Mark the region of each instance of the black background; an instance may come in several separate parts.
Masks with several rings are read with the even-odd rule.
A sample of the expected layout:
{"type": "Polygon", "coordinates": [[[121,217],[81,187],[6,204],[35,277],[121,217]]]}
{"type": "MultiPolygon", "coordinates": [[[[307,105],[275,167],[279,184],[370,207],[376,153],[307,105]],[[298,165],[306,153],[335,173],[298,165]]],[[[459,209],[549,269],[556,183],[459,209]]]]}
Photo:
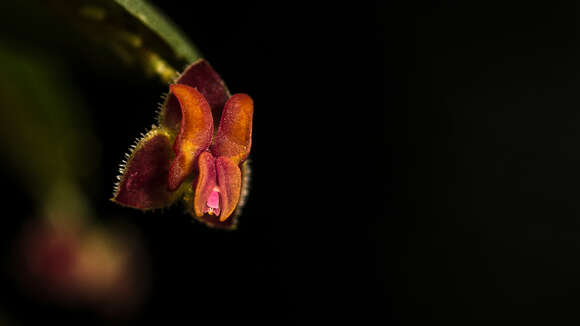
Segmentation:
{"type": "MultiPolygon", "coordinates": [[[[47,27],[25,14],[17,22],[28,21],[31,32],[4,30],[6,40],[18,43],[30,42],[67,63],[68,75],[76,83],[99,145],[93,152],[99,156],[94,181],[87,180],[83,186],[98,216],[105,222],[115,223],[120,219],[135,226],[141,234],[149,255],[151,282],[145,302],[136,316],[120,320],[104,317],[83,306],[65,306],[37,299],[21,289],[10,273],[3,275],[1,305],[11,319],[27,324],[50,321],[65,324],[224,324],[281,325],[289,324],[372,323],[394,319],[387,284],[392,280],[386,272],[394,257],[387,257],[385,250],[385,228],[386,176],[389,170],[385,156],[384,47],[382,16],[371,2],[367,7],[302,3],[153,2],[184,31],[223,78],[231,91],[249,93],[256,102],[251,160],[252,176],[250,195],[236,232],[212,230],[196,222],[178,206],[161,212],[145,213],[120,207],[109,201],[119,162],[134,139],[154,122],[157,105],[168,88],[154,79],[145,79],[139,69],[125,68],[107,57],[70,33],[63,32],[65,39],[38,37],[33,31],[47,27]],[[69,35],[73,37],[72,45],[65,40],[69,35]]],[[[5,248],[9,248],[21,227],[35,211],[21,189],[7,197],[23,220],[4,220],[5,248]]],[[[17,191],[19,180],[8,172],[6,177],[17,191]]]]}
{"type": "MultiPolygon", "coordinates": [[[[576,6],[460,3],[385,4],[241,3],[208,2],[189,4],[154,2],[186,32],[228,84],[232,92],[248,92],[256,102],[252,156],[253,180],[249,199],[237,232],[219,232],[195,223],[178,208],[156,215],[123,210],[142,232],[151,255],[153,280],[149,300],[133,323],[158,322],[284,324],[394,324],[468,325],[507,321],[517,324],[556,324],[578,320],[580,233],[577,198],[578,170],[578,77],[576,6]]],[[[134,137],[153,121],[154,107],[165,87],[151,81],[129,80],[122,74],[107,74],[79,59],[70,63],[92,111],[93,125],[102,143],[102,175],[89,191],[99,211],[123,211],[107,201],[118,161],[134,137]]],[[[98,317],[28,302],[13,290],[14,300],[3,299],[3,303],[26,321],[25,310],[41,311],[35,317],[72,322],[98,317]]]]}

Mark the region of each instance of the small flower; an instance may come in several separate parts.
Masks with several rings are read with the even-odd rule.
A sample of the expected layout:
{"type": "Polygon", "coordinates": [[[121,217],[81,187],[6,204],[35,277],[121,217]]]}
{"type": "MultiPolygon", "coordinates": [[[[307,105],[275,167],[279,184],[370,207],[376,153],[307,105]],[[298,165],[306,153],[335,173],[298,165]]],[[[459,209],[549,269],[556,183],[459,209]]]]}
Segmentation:
{"type": "Polygon", "coordinates": [[[231,96],[222,80],[205,60],[199,60],[187,68],[175,84],[170,85],[170,92],[160,112],[158,125],[142,137],[133,148],[122,168],[118,183],[115,188],[113,201],[122,205],[143,210],[162,208],[170,205],[180,198],[185,202],[189,212],[199,220],[210,226],[232,230],[236,225],[236,218],[243,203],[249,175],[249,169],[246,160],[250,152],[252,127],[253,101],[247,94],[236,94],[231,96]]]}

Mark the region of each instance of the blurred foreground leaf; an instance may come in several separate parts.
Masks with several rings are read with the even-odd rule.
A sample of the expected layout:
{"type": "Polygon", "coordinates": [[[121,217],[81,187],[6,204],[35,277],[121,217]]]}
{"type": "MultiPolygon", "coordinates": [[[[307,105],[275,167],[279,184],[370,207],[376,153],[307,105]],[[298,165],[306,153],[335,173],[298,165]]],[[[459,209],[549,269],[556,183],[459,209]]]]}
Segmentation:
{"type": "MultiPolygon", "coordinates": [[[[74,33],[80,32],[83,39],[90,40],[97,46],[96,50],[106,49],[110,51],[127,66],[138,68],[149,77],[157,76],[164,82],[172,82],[186,65],[200,58],[201,54],[179,29],[157,9],[143,0],[78,0],[73,2],[66,0],[50,0],[49,2],[57,14],[69,22],[69,26],[74,33]]],[[[99,57],[89,52],[87,56],[99,57]]],[[[105,64],[110,65],[112,61],[105,64]]]]}
{"type": "Polygon", "coordinates": [[[177,56],[189,62],[192,62],[202,57],[199,52],[187,39],[183,33],[178,27],[174,25],[172,21],[155,8],[143,0],[113,0],[127,10],[127,11],[138,19],[167,42],[167,44],[173,48],[177,56]]]}
{"type": "Polygon", "coordinates": [[[0,133],[0,149],[7,164],[18,172],[29,191],[40,198],[44,197],[55,184],[70,183],[87,173],[95,159],[94,152],[96,146],[88,128],[86,115],[72,83],[63,74],[64,69],[56,59],[45,56],[36,55],[32,52],[17,50],[5,45],[0,45],[0,119],[2,126],[0,133]]]}

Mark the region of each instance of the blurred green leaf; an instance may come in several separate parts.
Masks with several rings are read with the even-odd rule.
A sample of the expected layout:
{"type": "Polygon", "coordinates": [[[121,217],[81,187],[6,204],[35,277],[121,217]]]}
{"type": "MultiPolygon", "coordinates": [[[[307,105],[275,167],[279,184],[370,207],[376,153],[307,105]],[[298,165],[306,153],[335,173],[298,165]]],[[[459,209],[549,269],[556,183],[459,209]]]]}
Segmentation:
{"type": "Polygon", "coordinates": [[[95,160],[95,151],[96,145],[87,125],[87,117],[78,97],[73,83],[62,73],[65,69],[58,59],[36,54],[33,50],[16,49],[6,45],[0,45],[0,110],[0,120],[2,124],[0,131],[0,150],[5,161],[20,174],[30,192],[40,198],[46,196],[48,191],[55,184],[72,182],[85,174],[95,160]]]}
{"type": "Polygon", "coordinates": [[[194,47],[179,28],[173,24],[173,22],[154,7],[143,0],[113,0],[124,8],[158,35],[167,42],[169,46],[173,48],[177,56],[189,62],[192,62],[202,57],[198,50],[194,47]]]}
{"type": "MultiPolygon", "coordinates": [[[[202,57],[200,53],[175,24],[157,9],[144,0],[77,0],[72,2],[67,0],[44,0],[51,11],[69,27],[71,31],[68,35],[77,34],[84,40],[89,40],[95,47],[91,52],[95,51],[103,53],[104,48],[128,67],[140,69],[148,77],[158,77],[165,83],[173,81],[184,67],[202,57]]],[[[104,57],[105,67],[118,64],[104,57]]],[[[96,60],[104,56],[88,54],[96,60]]]]}

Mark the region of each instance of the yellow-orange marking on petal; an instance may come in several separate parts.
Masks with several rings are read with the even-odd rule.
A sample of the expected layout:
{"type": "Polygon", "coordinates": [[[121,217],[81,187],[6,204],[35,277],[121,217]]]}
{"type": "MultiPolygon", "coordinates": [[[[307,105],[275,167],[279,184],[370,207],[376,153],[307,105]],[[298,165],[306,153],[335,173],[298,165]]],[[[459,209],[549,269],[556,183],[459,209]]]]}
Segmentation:
{"type": "Polygon", "coordinates": [[[212,153],[216,156],[221,156],[230,158],[237,166],[246,159],[249,154],[251,146],[253,108],[253,101],[250,96],[243,94],[234,94],[225,105],[217,133],[211,148],[212,153]]]}
{"type": "Polygon", "coordinates": [[[210,145],[213,131],[213,120],[209,104],[201,93],[194,88],[185,85],[175,84],[170,86],[170,90],[177,98],[180,104],[182,115],[179,132],[174,143],[173,148],[176,155],[171,165],[168,180],[168,187],[170,191],[175,191],[192,171],[197,157],[203,151],[210,145]]]}

